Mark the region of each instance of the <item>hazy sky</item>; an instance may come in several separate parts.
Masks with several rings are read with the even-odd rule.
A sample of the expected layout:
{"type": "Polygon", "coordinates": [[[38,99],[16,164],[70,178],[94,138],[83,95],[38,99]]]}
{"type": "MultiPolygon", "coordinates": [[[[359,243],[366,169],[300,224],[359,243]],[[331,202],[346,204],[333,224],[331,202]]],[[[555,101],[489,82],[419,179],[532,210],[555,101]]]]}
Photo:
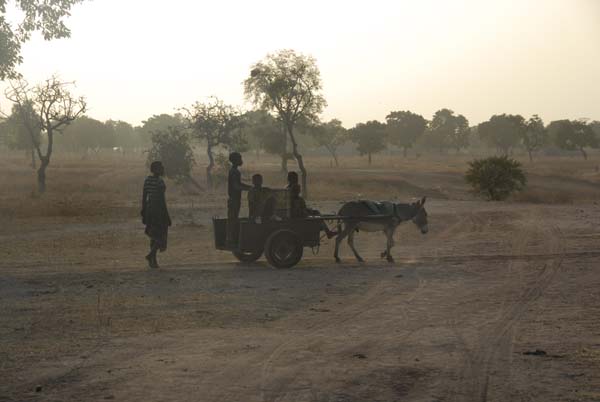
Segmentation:
{"type": "Polygon", "coordinates": [[[24,46],[25,63],[19,69],[32,83],[58,72],[63,79],[77,81],[77,91],[88,98],[90,116],[100,119],[121,119],[136,124],[154,114],[172,112],[177,108],[215,94],[230,103],[249,108],[244,102],[242,83],[249,73],[250,66],[268,53],[287,47],[314,56],[321,71],[328,107],[322,117],[341,119],[346,127],[371,119],[383,120],[390,110],[412,110],[429,118],[439,108],[448,107],[466,116],[473,125],[497,113],[538,114],[547,121],[560,118],[600,118],[600,0],[429,0],[351,1],[223,0],[215,1],[95,0],[77,6],[66,24],[72,29],[72,38],[50,42],[36,39],[24,46]]]}

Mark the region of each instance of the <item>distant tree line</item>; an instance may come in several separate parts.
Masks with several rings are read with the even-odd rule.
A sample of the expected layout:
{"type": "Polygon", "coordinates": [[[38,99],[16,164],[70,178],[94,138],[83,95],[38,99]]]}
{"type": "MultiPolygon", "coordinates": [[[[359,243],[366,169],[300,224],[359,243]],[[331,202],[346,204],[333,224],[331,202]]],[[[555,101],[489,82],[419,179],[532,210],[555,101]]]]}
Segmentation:
{"type": "MultiPolygon", "coordinates": [[[[338,118],[323,122],[316,119],[299,118],[295,126],[297,142],[305,149],[323,149],[332,159],[332,164],[339,166],[339,150],[352,148],[371,163],[373,155],[392,148],[400,149],[405,158],[411,149],[441,153],[450,151],[459,152],[477,144],[489,147],[497,154],[508,156],[518,149],[526,151],[532,161],[535,154],[545,147],[578,152],[587,159],[587,149],[600,146],[600,121],[558,119],[546,125],[539,116],[534,115],[527,119],[520,115],[498,114],[475,126],[469,126],[467,118],[448,109],[440,109],[428,120],[412,111],[391,111],[383,121],[370,120],[346,130],[338,118]]],[[[215,155],[223,151],[252,151],[259,157],[262,152],[281,158],[281,171],[287,171],[288,162],[294,156],[285,125],[277,116],[264,109],[260,109],[243,112],[213,96],[205,103],[197,103],[179,113],[154,115],[135,127],[126,122],[113,120],[102,121],[86,116],[79,116],[63,129],[61,135],[56,137],[54,143],[63,150],[86,153],[116,148],[124,152],[150,150],[154,138],[161,135],[172,136],[171,128],[178,129],[188,136],[190,141],[205,146],[209,162],[207,169],[207,183],[210,188],[215,155]]],[[[29,102],[22,105],[15,104],[10,114],[0,122],[0,135],[8,148],[23,151],[30,155],[32,168],[36,168],[35,150],[44,140],[41,129],[34,123],[39,117],[29,102]],[[33,135],[27,130],[28,125],[35,128],[33,135]]]]}
{"type": "Polygon", "coordinates": [[[175,178],[196,183],[191,177],[191,170],[195,163],[194,146],[200,145],[204,147],[208,161],[206,168],[207,187],[211,188],[218,184],[212,179],[216,170],[226,169],[226,153],[234,150],[242,152],[253,151],[258,159],[263,152],[280,157],[281,171],[287,171],[289,162],[294,160],[302,175],[302,186],[305,197],[308,190],[307,172],[302,153],[309,151],[326,152],[331,158],[331,165],[340,166],[340,156],[353,151],[365,156],[370,165],[374,155],[386,150],[399,150],[406,158],[412,149],[418,155],[425,151],[440,153],[458,152],[486,147],[503,156],[511,155],[517,148],[526,151],[531,159],[544,147],[577,152],[587,159],[587,149],[600,146],[600,122],[581,120],[557,120],[546,125],[536,114],[527,119],[521,115],[498,114],[475,126],[470,126],[466,117],[446,108],[440,109],[429,119],[408,110],[390,111],[382,121],[372,120],[357,123],[354,127],[345,128],[339,119],[323,121],[319,117],[326,105],[319,70],[314,59],[290,50],[282,50],[267,57],[251,66],[243,87],[246,98],[254,106],[253,110],[243,111],[214,96],[179,109],[177,113],[153,115],[137,126],[118,120],[101,121],[86,115],[86,99],[70,95],[70,84],[54,77],[34,87],[21,79],[13,80],[6,95],[13,103],[12,111],[0,120],[0,138],[5,146],[25,152],[33,168],[37,169],[40,193],[45,189],[45,170],[49,163],[55,145],[63,150],[89,155],[106,148],[124,152],[148,152],[148,158],[161,158],[165,163],[167,174],[175,178]]]}

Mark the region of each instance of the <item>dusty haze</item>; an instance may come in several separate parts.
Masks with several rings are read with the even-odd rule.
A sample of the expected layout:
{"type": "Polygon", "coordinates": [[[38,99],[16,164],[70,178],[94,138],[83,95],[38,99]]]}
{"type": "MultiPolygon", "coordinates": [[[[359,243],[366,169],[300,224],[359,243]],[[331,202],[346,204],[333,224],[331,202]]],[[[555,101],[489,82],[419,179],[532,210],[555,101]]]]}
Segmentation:
{"type": "Polygon", "coordinates": [[[70,39],[45,43],[40,38],[26,44],[23,53],[25,62],[19,70],[34,83],[58,71],[66,79],[77,81],[80,91],[88,97],[91,115],[99,119],[120,119],[136,124],[153,114],[164,113],[214,93],[231,103],[243,105],[241,82],[248,76],[249,66],[268,53],[287,47],[314,56],[321,71],[329,106],[324,113],[325,118],[339,117],[347,128],[360,121],[383,118],[390,110],[409,109],[428,118],[439,108],[448,107],[466,116],[471,123],[478,123],[497,113],[539,114],[546,122],[561,118],[600,118],[600,104],[597,99],[600,76],[600,3],[593,0],[495,1],[329,1],[325,2],[253,1],[192,2],[180,0],[168,2],[132,0],[103,0],[77,6],[68,22],[73,34],[70,39]]]}

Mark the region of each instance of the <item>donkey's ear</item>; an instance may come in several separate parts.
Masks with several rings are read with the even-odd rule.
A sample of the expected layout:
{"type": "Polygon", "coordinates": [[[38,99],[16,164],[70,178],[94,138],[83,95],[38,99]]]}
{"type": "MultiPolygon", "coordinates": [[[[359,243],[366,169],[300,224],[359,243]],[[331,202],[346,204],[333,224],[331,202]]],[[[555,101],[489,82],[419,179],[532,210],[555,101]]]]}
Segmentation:
{"type": "Polygon", "coordinates": [[[424,196],[421,201],[420,204],[423,205],[424,205],[427,197],[425,196],[424,196]]]}

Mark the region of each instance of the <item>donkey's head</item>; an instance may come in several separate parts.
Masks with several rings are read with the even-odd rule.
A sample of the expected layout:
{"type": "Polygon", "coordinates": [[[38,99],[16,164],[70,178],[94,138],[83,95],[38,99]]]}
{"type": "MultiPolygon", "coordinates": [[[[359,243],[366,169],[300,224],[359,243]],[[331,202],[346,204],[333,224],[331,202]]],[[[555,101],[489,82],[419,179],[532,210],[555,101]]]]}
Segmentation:
{"type": "Polygon", "coordinates": [[[413,223],[419,228],[422,234],[426,234],[428,231],[428,224],[427,213],[424,206],[427,197],[423,197],[423,198],[412,205],[415,211],[415,215],[412,219],[413,223]]]}

